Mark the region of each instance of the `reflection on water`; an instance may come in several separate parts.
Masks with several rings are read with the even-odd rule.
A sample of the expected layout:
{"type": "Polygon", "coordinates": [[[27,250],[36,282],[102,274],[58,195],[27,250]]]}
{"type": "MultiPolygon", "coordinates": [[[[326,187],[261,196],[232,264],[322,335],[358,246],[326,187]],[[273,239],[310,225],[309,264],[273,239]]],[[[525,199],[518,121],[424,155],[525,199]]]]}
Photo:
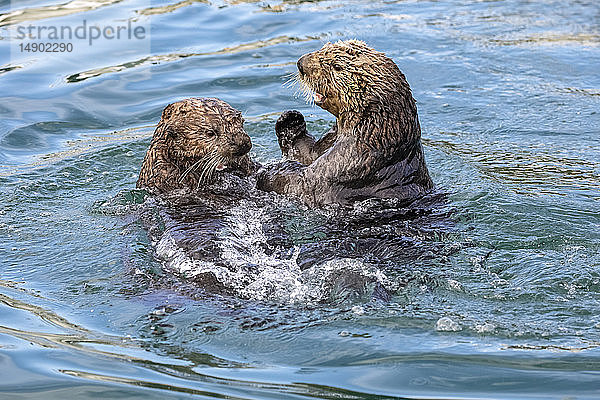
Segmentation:
{"type": "Polygon", "coordinates": [[[171,12],[180,8],[189,6],[199,2],[200,3],[211,4],[206,0],[185,0],[179,2],[162,6],[151,7],[139,10],[137,12],[142,15],[151,15],[162,14],[171,12]]]}
{"type": "Polygon", "coordinates": [[[548,33],[544,36],[534,37],[528,37],[517,39],[508,39],[504,40],[500,39],[495,39],[491,41],[495,44],[508,46],[519,45],[529,45],[533,44],[546,45],[564,45],[573,42],[587,46],[600,46],[600,34],[586,34],[582,33],[573,35],[556,33],[557,34],[548,33]]]}
{"type": "Polygon", "coordinates": [[[288,1],[41,1],[20,3],[0,3],[0,218],[0,397],[57,398],[387,398],[598,398],[600,330],[600,183],[598,7],[592,2],[465,1],[457,8],[456,2],[288,1]],[[272,194],[249,193],[244,186],[212,199],[184,198],[177,204],[162,203],[133,188],[150,136],[164,105],[188,96],[216,96],[243,110],[255,160],[265,163],[280,157],[272,126],[282,110],[297,109],[305,114],[310,132],[325,132],[333,122],[330,114],[304,103],[283,85],[300,55],[319,48],[323,42],[357,37],[392,56],[406,76],[417,99],[427,161],[440,197],[412,207],[364,202],[349,210],[310,210],[272,194]],[[16,25],[38,21],[60,25],[98,18],[105,24],[150,23],[151,45],[124,54],[99,45],[82,48],[84,57],[60,65],[39,54],[24,55],[18,62],[10,58],[9,47],[16,25]]]}
{"type": "Polygon", "coordinates": [[[18,65],[16,66],[8,66],[0,68],[0,74],[6,73],[17,69],[22,68],[22,66],[18,66],[18,65]]]}
{"type": "Polygon", "coordinates": [[[48,5],[40,7],[34,7],[18,9],[7,13],[0,14],[0,27],[45,19],[61,17],[91,11],[101,7],[109,6],[113,4],[118,3],[123,0],[74,0],[69,2],[58,5],[48,5]]]}
{"type": "Polygon", "coordinates": [[[454,156],[461,157],[476,167],[486,176],[525,194],[538,194],[565,195],[564,188],[568,188],[571,192],[580,190],[582,195],[595,199],[600,199],[600,163],[571,156],[558,146],[548,146],[543,143],[525,148],[518,144],[511,144],[503,143],[501,148],[495,143],[481,143],[475,147],[472,143],[451,142],[447,140],[431,141],[424,142],[433,147],[439,148],[454,156]]]}
{"type": "Polygon", "coordinates": [[[229,47],[210,52],[193,53],[166,54],[149,56],[139,60],[131,61],[118,65],[100,68],[82,72],[66,77],[66,82],[73,83],[96,77],[104,74],[108,74],[122,71],[128,68],[134,68],[146,65],[156,65],[165,62],[171,62],[190,57],[208,56],[215,55],[232,54],[254,50],[283,43],[290,43],[317,40],[319,39],[314,37],[298,38],[281,36],[275,38],[237,45],[238,46],[229,47]]]}

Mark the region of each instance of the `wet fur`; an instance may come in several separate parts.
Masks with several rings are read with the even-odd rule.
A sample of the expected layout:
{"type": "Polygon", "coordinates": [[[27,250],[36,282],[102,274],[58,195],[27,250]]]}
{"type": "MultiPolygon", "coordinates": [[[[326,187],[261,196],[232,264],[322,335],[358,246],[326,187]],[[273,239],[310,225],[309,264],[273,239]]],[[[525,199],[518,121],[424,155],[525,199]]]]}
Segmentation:
{"type": "Polygon", "coordinates": [[[153,192],[164,193],[183,188],[197,190],[213,181],[219,169],[224,169],[246,175],[254,172],[255,166],[247,154],[251,148],[250,138],[244,130],[242,114],[225,102],[215,98],[190,98],[169,105],[163,110],[160,122],[156,128],[149,149],[144,158],[137,183],[137,188],[145,188],[153,192]]]}
{"type": "Polygon", "coordinates": [[[307,133],[303,116],[283,114],[276,130],[282,151],[289,161],[264,170],[259,174],[258,185],[260,189],[297,196],[310,205],[340,204],[344,205],[368,198],[393,198],[410,201],[429,191],[433,186],[425,162],[421,141],[421,134],[416,105],[406,78],[391,59],[367,46],[364,42],[351,40],[333,44],[329,43],[319,50],[302,56],[298,62],[299,72],[296,79],[309,100],[315,92],[322,96],[316,104],[336,116],[336,125],[317,142],[307,133]]]}

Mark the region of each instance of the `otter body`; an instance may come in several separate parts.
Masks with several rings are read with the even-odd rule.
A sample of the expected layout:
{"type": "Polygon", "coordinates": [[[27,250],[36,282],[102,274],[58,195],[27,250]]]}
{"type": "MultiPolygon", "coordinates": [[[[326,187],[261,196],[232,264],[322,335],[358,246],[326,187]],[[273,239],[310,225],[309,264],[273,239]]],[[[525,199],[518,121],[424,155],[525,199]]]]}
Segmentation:
{"type": "Polygon", "coordinates": [[[212,98],[190,98],[169,105],[163,110],[160,122],[155,130],[149,149],[144,158],[136,186],[158,193],[164,193],[177,189],[197,189],[211,182],[219,171],[230,171],[245,175],[254,172],[255,166],[247,154],[252,146],[250,138],[244,130],[242,117],[240,112],[225,102],[212,98]]]}
{"type": "Polygon", "coordinates": [[[316,104],[336,116],[336,125],[317,142],[308,134],[302,115],[297,112],[285,112],[278,121],[276,131],[282,152],[289,160],[259,173],[258,185],[260,189],[298,196],[308,205],[345,204],[369,198],[392,198],[412,200],[429,191],[433,186],[425,162],[421,141],[421,134],[416,105],[405,77],[392,60],[359,41],[351,40],[333,44],[329,43],[319,50],[302,56],[297,63],[299,72],[297,79],[306,93],[312,93],[316,104]]]}

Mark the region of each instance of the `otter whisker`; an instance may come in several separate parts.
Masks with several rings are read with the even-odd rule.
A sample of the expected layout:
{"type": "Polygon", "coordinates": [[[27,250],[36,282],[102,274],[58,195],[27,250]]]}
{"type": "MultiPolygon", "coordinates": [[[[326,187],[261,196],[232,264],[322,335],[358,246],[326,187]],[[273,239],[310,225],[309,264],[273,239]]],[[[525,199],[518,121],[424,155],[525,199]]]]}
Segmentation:
{"type": "Polygon", "coordinates": [[[205,183],[209,183],[212,178],[218,164],[218,159],[215,155],[211,160],[210,164],[208,166],[205,171],[205,174],[203,178],[203,182],[205,183]]]}
{"type": "Polygon", "coordinates": [[[301,77],[299,73],[295,73],[293,77],[288,80],[284,85],[289,88],[296,87],[294,94],[295,97],[303,97],[306,102],[312,106],[314,105],[314,100],[315,90],[311,86],[306,80],[306,79],[301,77]]]}
{"type": "Polygon", "coordinates": [[[291,73],[287,76],[290,77],[281,85],[286,88],[290,88],[296,86],[298,83],[300,79],[299,73],[297,72],[295,73],[291,73]]]}
{"type": "Polygon", "coordinates": [[[290,72],[284,75],[284,77],[288,78],[288,79],[293,77],[297,75],[298,73],[297,71],[294,71],[290,72]]]}
{"type": "Polygon", "coordinates": [[[212,179],[218,165],[226,165],[227,161],[227,160],[224,156],[220,155],[219,155],[218,159],[216,159],[214,167],[212,171],[211,172],[210,179],[212,179]]]}
{"type": "Polygon", "coordinates": [[[198,181],[197,189],[199,189],[201,184],[205,184],[209,182],[213,175],[220,160],[221,162],[223,157],[217,154],[215,152],[206,163],[198,181]]]}
{"type": "Polygon", "coordinates": [[[299,72],[295,72],[297,73],[292,73],[289,75],[289,79],[288,79],[281,85],[287,88],[297,87],[299,90],[302,85],[302,83],[303,79],[301,77],[299,72]]]}
{"type": "Polygon", "coordinates": [[[199,190],[202,184],[204,183],[206,171],[210,168],[206,165],[203,170],[199,178],[196,186],[196,190],[199,190]]]}
{"type": "Polygon", "coordinates": [[[218,165],[223,162],[223,157],[216,154],[215,155],[212,159],[211,159],[209,164],[205,167],[204,173],[201,180],[199,181],[198,185],[198,189],[201,183],[208,184],[212,179],[218,165]]]}
{"type": "Polygon", "coordinates": [[[195,170],[206,157],[206,156],[199,159],[189,167],[183,172],[178,180],[178,182],[180,185],[191,171],[192,173],[192,170],[195,170]]]}
{"type": "Polygon", "coordinates": [[[204,163],[208,162],[213,155],[214,154],[206,154],[199,159],[193,164],[188,168],[183,173],[178,181],[179,184],[181,184],[188,174],[197,170],[198,167],[202,165],[202,163],[204,163]]]}
{"type": "Polygon", "coordinates": [[[301,94],[304,98],[306,102],[312,106],[314,105],[314,99],[315,91],[310,87],[308,83],[302,80],[301,82],[300,80],[301,88],[301,94]]]}
{"type": "Polygon", "coordinates": [[[203,168],[198,178],[197,189],[199,188],[202,183],[204,183],[204,181],[206,177],[207,172],[211,167],[216,155],[214,154],[210,154],[206,161],[203,165],[203,168]]]}

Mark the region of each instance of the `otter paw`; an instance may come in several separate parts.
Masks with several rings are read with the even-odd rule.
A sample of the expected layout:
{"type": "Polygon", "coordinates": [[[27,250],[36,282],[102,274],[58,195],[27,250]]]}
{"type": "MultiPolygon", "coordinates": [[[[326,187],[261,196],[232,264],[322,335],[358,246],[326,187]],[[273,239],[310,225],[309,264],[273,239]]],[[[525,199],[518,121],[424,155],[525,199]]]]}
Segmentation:
{"type": "Polygon", "coordinates": [[[257,188],[261,190],[269,192],[272,191],[279,193],[285,193],[288,185],[293,177],[298,175],[304,165],[294,161],[286,161],[281,163],[264,167],[257,174],[257,188]]]}
{"type": "Polygon", "coordinates": [[[275,131],[281,148],[286,149],[291,148],[295,140],[301,136],[307,135],[305,119],[301,113],[295,110],[290,110],[282,113],[278,119],[275,126],[275,131]]]}

